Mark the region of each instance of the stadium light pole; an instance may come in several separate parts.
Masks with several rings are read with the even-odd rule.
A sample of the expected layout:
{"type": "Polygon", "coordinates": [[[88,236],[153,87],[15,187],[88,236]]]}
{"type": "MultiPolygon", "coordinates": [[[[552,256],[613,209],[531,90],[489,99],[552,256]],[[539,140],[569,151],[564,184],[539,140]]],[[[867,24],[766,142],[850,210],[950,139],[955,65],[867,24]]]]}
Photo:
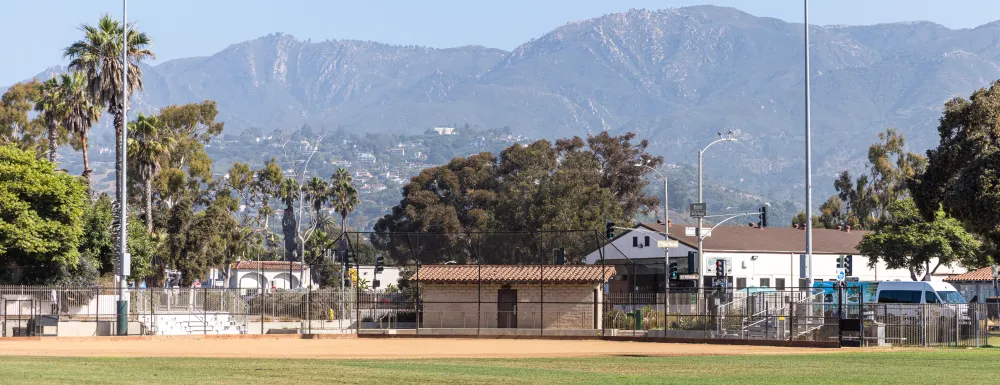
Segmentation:
{"type": "Polygon", "coordinates": [[[813,244],[812,239],[813,231],[811,222],[812,214],[812,192],[813,188],[812,183],[811,140],[811,105],[810,74],[809,23],[808,0],[804,0],[804,21],[805,85],[805,133],[806,189],[806,263],[808,263],[806,285],[807,289],[812,286],[813,276],[813,244]]]}
{"type": "MultiPolygon", "coordinates": [[[[703,154],[708,148],[717,143],[727,141],[737,141],[731,130],[725,135],[719,133],[720,138],[710,143],[703,149],[698,152],[698,203],[703,203],[703,154]]],[[[702,231],[703,225],[703,218],[698,218],[698,226],[696,230],[698,241],[697,271],[697,275],[698,279],[697,286],[703,285],[703,278],[702,269],[704,261],[703,250],[703,243],[704,235],[702,231]]]]}
{"type": "MultiPolygon", "coordinates": [[[[644,162],[639,162],[633,165],[639,167],[644,167],[649,169],[656,173],[662,179],[664,184],[663,210],[663,220],[664,230],[663,232],[664,240],[669,240],[668,200],[668,179],[666,174],[660,172],[647,164],[648,160],[644,162]]],[[[665,269],[664,276],[664,306],[664,313],[665,315],[669,313],[669,297],[670,275],[669,248],[664,248],[665,269]]]]}
{"type": "Polygon", "coordinates": [[[128,84],[127,80],[128,62],[127,51],[128,47],[127,38],[128,34],[127,13],[127,0],[123,0],[123,8],[122,73],[122,103],[123,125],[121,135],[120,161],[122,165],[118,182],[120,186],[121,194],[119,204],[119,221],[120,225],[119,232],[119,285],[118,300],[116,304],[117,335],[128,335],[127,319],[128,311],[128,293],[126,285],[126,279],[130,272],[130,256],[127,249],[127,200],[125,196],[127,189],[126,181],[127,141],[127,132],[128,84]]]}

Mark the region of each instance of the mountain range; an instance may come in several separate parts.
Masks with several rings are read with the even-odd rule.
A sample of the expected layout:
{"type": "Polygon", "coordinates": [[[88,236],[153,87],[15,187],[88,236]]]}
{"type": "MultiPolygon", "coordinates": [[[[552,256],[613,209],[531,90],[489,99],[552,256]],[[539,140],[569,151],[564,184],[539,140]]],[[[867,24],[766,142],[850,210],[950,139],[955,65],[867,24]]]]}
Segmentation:
{"type": "MultiPolygon", "coordinates": [[[[733,131],[740,141],[715,147],[705,156],[705,177],[775,199],[802,201],[804,162],[804,49],[802,24],[755,16],[730,8],[702,6],[654,11],[634,10],[566,24],[511,51],[474,46],[442,49],[348,40],[312,42],[279,33],[232,45],[212,56],[178,59],[144,67],[145,90],[133,100],[141,110],[208,99],[217,100],[227,130],[293,128],[303,124],[361,132],[421,132],[434,126],[471,124],[486,127],[508,126],[517,134],[549,138],[609,131],[614,133],[632,131],[652,142],[652,150],[673,163],[695,163],[697,151],[722,132],[733,131]]],[[[886,127],[897,127],[906,135],[910,149],[920,152],[937,144],[937,121],[944,102],[955,96],[966,96],[1000,77],[1000,21],[969,29],[952,30],[928,21],[860,26],[811,26],[812,140],[817,202],[832,192],[832,177],[842,169],[861,170],[868,147],[886,127]]],[[[42,78],[62,70],[55,67],[40,74],[42,78]]]]}

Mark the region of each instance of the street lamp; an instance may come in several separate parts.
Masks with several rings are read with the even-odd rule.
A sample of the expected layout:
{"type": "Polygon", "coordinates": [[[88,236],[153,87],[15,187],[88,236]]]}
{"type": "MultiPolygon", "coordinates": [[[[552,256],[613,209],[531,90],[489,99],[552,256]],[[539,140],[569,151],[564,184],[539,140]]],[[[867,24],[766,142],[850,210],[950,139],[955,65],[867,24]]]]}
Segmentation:
{"type": "MultiPolygon", "coordinates": [[[[737,140],[731,130],[725,135],[718,133],[720,138],[710,143],[703,149],[698,152],[698,204],[703,203],[703,154],[708,148],[717,143],[722,142],[733,142],[737,140]]],[[[704,258],[703,251],[703,243],[704,235],[702,231],[703,223],[703,218],[699,217],[696,232],[698,239],[697,273],[699,286],[703,284],[702,279],[702,272],[704,258]]]]}
{"type": "MultiPolygon", "coordinates": [[[[646,161],[637,163],[633,166],[640,167],[644,167],[649,169],[656,173],[663,180],[664,186],[663,209],[663,220],[664,230],[663,235],[665,240],[669,240],[668,202],[668,179],[665,174],[648,165],[648,158],[646,161]]],[[[669,248],[664,248],[665,267],[664,276],[664,306],[664,315],[669,314],[669,287],[670,273],[669,248]]]]}
{"type": "Polygon", "coordinates": [[[654,168],[648,165],[648,159],[647,161],[634,164],[634,166],[639,167],[644,167],[649,169],[656,173],[662,179],[664,184],[663,213],[663,223],[665,227],[664,232],[665,239],[670,239],[666,236],[669,234],[668,217],[668,179],[666,175],[660,172],[654,168]]]}
{"type": "Polygon", "coordinates": [[[128,86],[127,75],[129,66],[127,37],[129,32],[129,27],[127,23],[127,0],[123,0],[123,14],[122,25],[123,29],[122,74],[122,103],[123,127],[121,135],[120,161],[122,165],[120,172],[119,187],[121,194],[119,204],[119,221],[120,225],[119,234],[119,278],[118,297],[116,303],[116,335],[128,335],[127,317],[129,312],[128,294],[126,286],[127,278],[130,273],[130,257],[127,246],[127,201],[125,197],[127,193],[126,177],[127,167],[127,131],[126,127],[128,120],[127,116],[128,106],[128,86]]]}
{"type": "Polygon", "coordinates": [[[806,215],[806,254],[807,272],[806,287],[809,288],[812,286],[813,278],[813,236],[811,220],[812,216],[812,172],[811,149],[811,119],[810,58],[809,21],[808,0],[804,0],[804,36],[805,60],[804,64],[805,72],[805,140],[806,144],[805,149],[806,175],[805,181],[806,199],[805,207],[806,215]]]}

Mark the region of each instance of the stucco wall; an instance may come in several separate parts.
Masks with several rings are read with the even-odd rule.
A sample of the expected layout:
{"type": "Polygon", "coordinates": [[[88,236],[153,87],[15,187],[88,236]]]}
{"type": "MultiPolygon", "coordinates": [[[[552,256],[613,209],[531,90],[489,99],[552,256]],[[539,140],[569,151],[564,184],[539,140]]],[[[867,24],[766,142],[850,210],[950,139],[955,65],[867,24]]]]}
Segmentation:
{"type": "MultiPolygon", "coordinates": [[[[714,259],[719,258],[727,259],[731,264],[730,276],[737,278],[745,278],[748,286],[761,286],[761,278],[767,279],[770,287],[775,287],[776,279],[784,279],[786,288],[794,288],[798,286],[798,280],[805,277],[800,254],[784,253],[706,251],[703,260],[702,272],[709,276],[714,276],[714,259]]],[[[612,242],[617,248],[608,247],[604,249],[605,264],[615,264],[626,263],[630,260],[640,264],[654,264],[663,266],[664,250],[655,247],[655,241],[663,237],[651,236],[650,247],[644,247],[646,234],[630,232],[612,242]],[[639,237],[641,247],[633,247],[632,237],[639,237]]],[[[908,269],[888,269],[885,263],[880,261],[872,268],[868,267],[869,258],[855,253],[852,257],[853,263],[853,275],[864,281],[911,280],[908,269]]],[[[813,277],[817,280],[829,281],[836,279],[837,259],[839,254],[813,254],[813,277]]],[[[678,248],[669,249],[669,255],[683,270],[687,263],[686,257],[689,251],[697,250],[682,243],[678,248]]],[[[968,270],[958,265],[952,267],[940,266],[932,277],[932,281],[939,281],[953,275],[964,273],[968,270]]],[[[601,250],[596,250],[585,257],[588,264],[601,264],[601,250]]],[[[615,279],[620,279],[625,274],[630,274],[629,269],[620,268],[615,279]]]]}
{"type": "MultiPolygon", "coordinates": [[[[517,304],[516,308],[517,328],[578,329],[595,329],[595,291],[599,284],[547,284],[543,289],[536,284],[512,284],[509,288],[517,292],[517,304]]],[[[485,284],[481,287],[473,284],[421,284],[421,296],[423,303],[423,328],[498,328],[498,295],[501,285],[493,284],[485,284]]],[[[601,292],[597,290],[597,301],[601,302],[601,292]]],[[[596,315],[600,322],[600,311],[598,307],[596,315]]],[[[596,328],[600,328],[599,321],[596,328]]]]}

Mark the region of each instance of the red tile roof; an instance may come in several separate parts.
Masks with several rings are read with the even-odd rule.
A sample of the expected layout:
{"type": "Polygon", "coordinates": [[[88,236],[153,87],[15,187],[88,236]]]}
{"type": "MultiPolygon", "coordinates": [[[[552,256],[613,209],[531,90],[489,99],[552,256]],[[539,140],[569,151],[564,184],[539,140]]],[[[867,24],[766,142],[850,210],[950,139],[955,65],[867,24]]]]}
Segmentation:
{"type": "MultiPolygon", "coordinates": [[[[290,262],[286,261],[239,261],[234,263],[232,268],[236,270],[269,270],[288,271],[290,262]]],[[[294,271],[300,269],[300,263],[296,262],[291,262],[291,267],[294,271]]]]}
{"type": "Polygon", "coordinates": [[[988,281],[992,281],[992,267],[984,267],[979,269],[962,274],[945,278],[944,281],[951,282],[955,282],[988,281]]]}
{"type": "Polygon", "coordinates": [[[604,282],[614,276],[615,272],[614,267],[608,266],[604,267],[593,265],[546,265],[542,268],[538,265],[531,265],[525,266],[515,265],[422,265],[414,276],[414,280],[426,283],[474,283],[480,281],[487,283],[538,283],[541,276],[544,283],[591,283],[604,282]]]}

